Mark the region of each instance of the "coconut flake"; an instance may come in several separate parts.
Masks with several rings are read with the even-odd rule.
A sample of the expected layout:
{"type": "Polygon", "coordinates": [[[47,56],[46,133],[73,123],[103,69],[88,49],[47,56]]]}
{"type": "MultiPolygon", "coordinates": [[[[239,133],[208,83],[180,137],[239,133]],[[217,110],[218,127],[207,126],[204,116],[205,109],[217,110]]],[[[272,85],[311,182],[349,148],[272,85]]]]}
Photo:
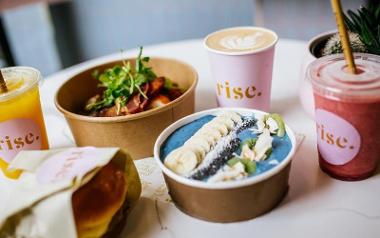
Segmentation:
{"type": "Polygon", "coordinates": [[[263,133],[259,135],[255,145],[254,147],[254,151],[256,155],[255,157],[255,161],[258,161],[263,160],[266,158],[266,154],[265,154],[271,147],[272,149],[272,144],[273,138],[271,137],[269,129],[265,128],[264,127],[263,133]]]}
{"type": "Polygon", "coordinates": [[[207,182],[212,183],[227,181],[243,179],[243,178],[247,177],[248,174],[245,172],[245,168],[243,164],[240,161],[233,166],[230,166],[226,165],[213,176],[209,178],[207,182]]]}
{"type": "Polygon", "coordinates": [[[278,124],[273,118],[269,117],[266,122],[267,127],[268,126],[270,133],[275,134],[276,134],[277,131],[279,127],[278,124]]]}
{"type": "Polygon", "coordinates": [[[278,165],[279,164],[278,160],[272,160],[268,162],[268,164],[273,165],[278,165]]]}
{"type": "Polygon", "coordinates": [[[246,143],[245,146],[244,144],[241,152],[240,157],[245,158],[252,160],[256,160],[255,159],[256,156],[254,151],[250,149],[248,145],[246,143]]]}

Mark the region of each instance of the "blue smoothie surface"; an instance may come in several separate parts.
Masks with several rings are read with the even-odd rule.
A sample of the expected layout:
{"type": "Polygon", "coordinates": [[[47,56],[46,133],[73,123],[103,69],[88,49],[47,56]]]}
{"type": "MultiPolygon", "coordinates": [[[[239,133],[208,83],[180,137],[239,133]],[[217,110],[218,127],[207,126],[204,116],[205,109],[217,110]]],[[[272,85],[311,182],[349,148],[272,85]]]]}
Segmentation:
{"type": "MultiPolygon", "coordinates": [[[[205,124],[212,120],[216,116],[210,115],[206,115],[183,126],[174,131],[166,140],[161,146],[160,155],[162,162],[170,152],[180,147],[193,135],[205,124]]],[[[255,173],[251,174],[250,177],[266,172],[274,167],[283,160],[284,160],[289,153],[292,147],[290,139],[286,133],[284,137],[273,136],[272,149],[273,150],[268,159],[256,163],[256,169],[255,173]],[[279,163],[274,163],[276,161],[279,163]]],[[[238,135],[239,139],[243,142],[248,139],[256,138],[258,135],[248,128],[242,131],[238,135]]],[[[240,148],[235,153],[240,154],[240,148]]]]}

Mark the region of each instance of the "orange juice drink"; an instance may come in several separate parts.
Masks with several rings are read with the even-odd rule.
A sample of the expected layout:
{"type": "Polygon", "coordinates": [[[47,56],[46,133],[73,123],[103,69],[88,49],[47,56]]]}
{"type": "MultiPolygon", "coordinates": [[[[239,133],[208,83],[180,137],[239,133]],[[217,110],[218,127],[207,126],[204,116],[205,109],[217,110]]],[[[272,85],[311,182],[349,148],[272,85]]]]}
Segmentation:
{"type": "Polygon", "coordinates": [[[1,70],[5,80],[8,90],[7,92],[0,93],[0,171],[7,177],[13,179],[17,179],[22,171],[8,170],[8,164],[17,154],[20,150],[33,150],[48,149],[48,142],[40,101],[38,84],[41,78],[40,72],[35,69],[27,67],[12,67],[1,70]]]}

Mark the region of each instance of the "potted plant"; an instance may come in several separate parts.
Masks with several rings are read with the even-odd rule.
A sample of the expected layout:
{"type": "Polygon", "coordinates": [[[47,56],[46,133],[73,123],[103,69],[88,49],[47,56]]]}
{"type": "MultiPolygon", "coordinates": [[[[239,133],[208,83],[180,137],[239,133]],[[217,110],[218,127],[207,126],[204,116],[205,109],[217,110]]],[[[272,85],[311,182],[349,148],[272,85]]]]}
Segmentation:
{"type": "MultiPolygon", "coordinates": [[[[372,54],[380,55],[380,3],[375,4],[371,4],[367,7],[362,7],[355,12],[349,9],[345,15],[345,24],[349,32],[349,36],[352,50],[354,52],[364,52],[372,54]]],[[[306,72],[308,65],[317,58],[332,54],[341,53],[343,52],[339,36],[337,31],[329,31],[316,36],[308,42],[306,55],[302,67],[301,73],[300,98],[302,105],[307,113],[314,118],[314,99],[311,85],[307,79],[306,72]]]]}

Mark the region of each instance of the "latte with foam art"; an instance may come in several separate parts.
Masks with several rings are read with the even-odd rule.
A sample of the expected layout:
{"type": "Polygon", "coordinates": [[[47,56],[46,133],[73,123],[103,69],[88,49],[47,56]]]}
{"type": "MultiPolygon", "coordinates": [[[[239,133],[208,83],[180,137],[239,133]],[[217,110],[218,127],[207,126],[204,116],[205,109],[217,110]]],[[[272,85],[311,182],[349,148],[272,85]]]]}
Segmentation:
{"type": "Polygon", "coordinates": [[[205,43],[207,47],[211,50],[219,51],[221,53],[232,53],[236,52],[239,53],[259,51],[262,49],[272,46],[277,40],[277,35],[273,32],[269,30],[263,28],[255,27],[238,27],[236,28],[230,28],[215,32],[206,37],[205,43]]]}

